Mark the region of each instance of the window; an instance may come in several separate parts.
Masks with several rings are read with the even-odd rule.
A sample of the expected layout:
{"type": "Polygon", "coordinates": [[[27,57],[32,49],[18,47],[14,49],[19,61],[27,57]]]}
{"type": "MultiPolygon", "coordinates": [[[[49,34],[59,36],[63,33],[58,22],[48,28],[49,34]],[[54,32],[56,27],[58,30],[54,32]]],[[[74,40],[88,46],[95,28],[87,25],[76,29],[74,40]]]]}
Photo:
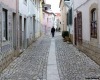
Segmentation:
{"type": "Polygon", "coordinates": [[[69,0],[63,0],[66,1],[71,1],[69,0]]]}
{"type": "Polygon", "coordinates": [[[35,4],[36,6],[36,1],[38,0],[35,0],[35,4]]]}
{"type": "Polygon", "coordinates": [[[96,8],[95,8],[91,10],[91,37],[93,38],[97,38],[97,20],[96,22],[97,19],[96,8]]]}
{"type": "Polygon", "coordinates": [[[24,1],[27,3],[27,0],[24,1]]]}
{"type": "Polygon", "coordinates": [[[45,10],[48,10],[47,6],[46,8],[45,6],[45,10]]]}
{"type": "Polygon", "coordinates": [[[69,10],[67,14],[67,25],[72,25],[72,8],[70,9],[69,10]]]}
{"type": "Polygon", "coordinates": [[[3,23],[2,28],[2,40],[4,41],[8,40],[8,32],[7,19],[7,10],[5,9],[3,9],[3,14],[2,19],[3,23]]]}
{"type": "Polygon", "coordinates": [[[72,25],[72,7],[69,11],[69,24],[72,25]]]}
{"type": "Polygon", "coordinates": [[[31,0],[31,1],[33,4],[34,6],[35,4],[35,0],[31,0]]]}
{"type": "Polygon", "coordinates": [[[67,25],[69,25],[69,18],[68,20],[69,17],[67,12],[67,25]]]}
{"type": "Polygon", "coordinates": [[[27,5],[27,0],[24,0],[24,4],[27,5]]]}

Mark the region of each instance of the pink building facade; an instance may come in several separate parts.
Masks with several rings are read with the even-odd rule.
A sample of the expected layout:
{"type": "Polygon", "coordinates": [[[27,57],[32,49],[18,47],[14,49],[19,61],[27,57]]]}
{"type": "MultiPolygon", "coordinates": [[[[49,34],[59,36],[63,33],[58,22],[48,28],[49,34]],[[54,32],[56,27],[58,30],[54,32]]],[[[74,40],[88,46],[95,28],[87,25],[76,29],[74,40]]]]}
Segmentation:
{"type": "Polygon", "coordinates": [[[43,31],[46,35],[46,33],[50,33],[51,28],[54,26],[55,17],[54,13],[50,13],[46,11],[44,11],[43,14],[43,31]]]}
{"type": "Polygon", "coordinates": [[[61,22],[60,17],[61,19],[61,14],[59,13],[55,13],[56,17],[55,15],[55,19],[56,23],[55,22],[56,27],[61,29],[61,22]]]}

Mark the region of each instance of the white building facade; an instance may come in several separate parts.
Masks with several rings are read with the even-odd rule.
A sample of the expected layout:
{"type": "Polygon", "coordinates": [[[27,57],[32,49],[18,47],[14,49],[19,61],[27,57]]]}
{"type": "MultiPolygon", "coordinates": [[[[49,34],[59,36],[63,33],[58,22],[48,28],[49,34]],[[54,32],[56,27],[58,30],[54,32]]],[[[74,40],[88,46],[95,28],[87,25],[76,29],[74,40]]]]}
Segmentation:
{"type": "Polygon", "coordinates": [[[78,0],[74,0],[74,17],[73,15],[74,19],[73,21],[74,25],[74,44],[78,46],[79,49],[86,52],[88,56],[89,56],[99,64],[100,64],[100,32],[99,34],[100,30],[100,14],[99,16],[100,12],[100,0],[80,0],[82,1],[78,0]]]}
{"type": "Polygon", "coordinates": [[[70,38],[73,43],[73,15],[74,5],[72,4],[74,4],[73,0],[65,0],[64,5],[65,3],[66,9],[67,20],[66,24],[67,22],[67,32],[68,30],[70,34],[70,38]]]}
{"type": "Polygon", "coordinates": [[[20,39],[19,43],[20,41],[19,45],[20,43],[20,48],[23,49],[30,45],[32,42],[33,41],[40,36],[40,17],[39,19],[40,15],[39,17],[40,13],[39,15],[40,8],[39,4],[40,6],[40,0],[19,0],[19,27],[20,33],[19,31],[20,35],[20,39]]]}

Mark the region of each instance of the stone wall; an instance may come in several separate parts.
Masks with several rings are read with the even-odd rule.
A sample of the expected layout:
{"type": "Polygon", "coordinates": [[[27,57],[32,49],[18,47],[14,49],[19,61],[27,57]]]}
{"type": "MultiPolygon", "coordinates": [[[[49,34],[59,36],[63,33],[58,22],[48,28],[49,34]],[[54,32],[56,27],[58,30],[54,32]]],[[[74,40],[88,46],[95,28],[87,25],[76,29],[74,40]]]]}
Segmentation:
{"type": "Polygon", "coordinates": [[[13,47],[13,13],[16,13],[16,9],[15,11],[14,9],[9,7],[9,6],[4,4],[4,3],[1,2],[0,5],[0,73],[6,66],[7,68],[7,65],[11,62],[13,58],[17,53],[15,54],[13,47]],[[1,10],[6,9],[7,11],[7,30],[8,34],[7,32],[8,36],[8,40],[4,41],[2,41],[2,26],[3,28],[2,23],[2,15],[3,11],[1,10]]]}
{"type": "Polygon", "coordinates": [[[82,45],[78,45],[79,50],[83,51],[83,52],[93,60],[98,64],[100,65],[100,45],[94,45],[89,42],[83,41],[82,45]]]}

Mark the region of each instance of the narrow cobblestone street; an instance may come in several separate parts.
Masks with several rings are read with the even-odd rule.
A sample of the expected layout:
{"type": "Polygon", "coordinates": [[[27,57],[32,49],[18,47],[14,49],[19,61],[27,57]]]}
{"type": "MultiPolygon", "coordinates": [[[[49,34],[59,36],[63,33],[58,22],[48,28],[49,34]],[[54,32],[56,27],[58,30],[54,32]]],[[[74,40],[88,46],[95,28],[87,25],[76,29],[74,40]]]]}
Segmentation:
{"type": "Polygon", "coordinates": [[[47,69],[47,60],[49,52],[51,40],[47,37],[43,37],[43,39],[41,39],[31,45],[28,49],[24,51],[25,52],[21,54],[20,57],[19,57],[12,62],[3,72],[1,75],[0,80],[39,80],[44,79],[44,80],[46,79],[47,69]]]}
{"type": "Polygon", "coordinates": [[[77,50],[72,44],[67,44],[69,43],[63,42],[63,41],[60,34],[58,32],[55,37],[56,38],[52,38],[49,35],[45,36],[34,43],[26,50],[16,59],[4,70],[0,76],[0,80],[100,80],[100,66],[98,65],[83,53],[82,52],[77,50]]]}
{"type": "Polygon", "coordinates": [[[56,36],[56,42],[55,40],[56,44],[56,50],[57,62],[59,71],[60,79],[61,80],[100,80],[100,66],[98,65],[88,57],[82,52],[77,49],[71,44],[67,44],[67,43],[62,41],[62,38],[58,36],[57,38],[56,36]]]}

